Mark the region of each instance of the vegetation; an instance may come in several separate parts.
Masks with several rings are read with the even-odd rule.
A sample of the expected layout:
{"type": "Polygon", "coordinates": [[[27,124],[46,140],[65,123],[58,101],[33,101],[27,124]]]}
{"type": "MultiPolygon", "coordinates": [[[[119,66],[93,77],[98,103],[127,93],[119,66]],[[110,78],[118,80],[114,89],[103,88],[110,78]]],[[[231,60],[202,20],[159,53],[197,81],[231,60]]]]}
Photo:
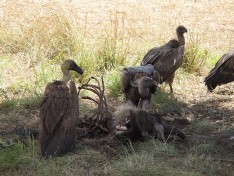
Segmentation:
{"type": "MultiPolygon", "coordinates": [[[[59,65],[64,59],[73,58],[84,71],[84,75],[80,77],[74,74],[73,78],[79,84],[86,81],[92,76],[104,76],[105,87],[108,103],[114,110],[123,101],[119,83],[119,73],[124,66],[131,66],[138,65],[146,52],[151,48],[163,44],[175,36],[175,28],[182,23],[188,30],[186,37],[186,53],[183,67],[176,72],[174,95],[168,94],[168,85],[164,86],[153,96],[152,107],[168,117],[189,119],[190,125],[181,126],[187,135],[233,134],[234,107],[233,96],[233,84],[227,85],[227,88],[218,88],[216,93],[207,94],[202,82],[204,76],[220,57],[226,51],[233,46],[232,16],[230,15],[234,8],[231,0],[196,2],[183,0],[163,2],[159,1],[136,2],[120,1],[91,1],[85,1],[80,2],[60,1],[52,2],[0,1],[0,15],[3,19],[0,23],[0,130],[6,130],[21,126],[36,128],[38,123],[38,108],[42,94],[47,83],[61,76],[59,65]]],[[[37,140],[24,139],[20,140],[15,136],[0,136],[0,169],[1,175],[156,175],[217,175],[230,175],[233,171],[233,146],[211,142],[195,143],[187,144],[176,140],[165,144],[160,141],[151,139],[143,142],[113,145],[84,146],[79,142],[74,152],[62,157],[57,157],[46,160],[40,157],[38,150],[37,140]],[[13,143],[9,142],[9,138],[13,140],[13,143]]],[[[81,104],[82,113],[87,110],[86,106],[81,104]]]]}

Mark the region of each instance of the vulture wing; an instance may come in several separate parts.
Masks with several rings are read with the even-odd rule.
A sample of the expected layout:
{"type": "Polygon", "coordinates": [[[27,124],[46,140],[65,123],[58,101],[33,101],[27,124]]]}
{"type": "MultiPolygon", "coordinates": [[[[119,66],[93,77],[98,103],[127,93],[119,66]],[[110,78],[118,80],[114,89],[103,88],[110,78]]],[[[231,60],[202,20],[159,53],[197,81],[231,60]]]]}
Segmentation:
{"type": "Polygon", "coordinates": [[[154,64],[154,69],[158,71],[162,79],[161,78],[161,83],[165,81],[169,77],[180,67],[183,61],[184,53],[185,49],[184,45],[174,49],[173,49],[168,52],[163,53],[154,64]]]}
{"type": "Polygon", "coordinates": [[[45,90],[45,92],[40,108],[40,145],[41,151],[43,156],[55,155],[59,155],[63,154],[72,148],[76,134],[76,128],[79,116],[78,112],[79,108],[77,90],[73,81],[70,81],[70,91],[66,84],[60,81],[55,81],[48,84],[45,90]]]}
{"type": "Polygon", "coordinates": [[[167,53],[170,52],[175,49],[179,47],[179,44],[177,40],[173,39],[174,40],[171,40],[167,43],[164,45],[160,47],[157,47],[150,49],[144,57],[141,63],[141,65],[145,65],[150,64],[155,65],[153,64],[157,62],[157,60],[158,60],[162,57],[167,53]]]}
{"type": "Polygon", "coordinates": [[[209,90],[211,90],[215,89],[217,85],[225,84],[230,82],[234,81],[234,48],[230,50],[229,53],[223,55],[220,59],[216,64],[214,68],[210,71],[209,75],[206,77],[204,81],[209,90]]]}
{"type": "Polygon", "coordinates": [[[69,98],[70,96],[68,87],[63,82],[59,81],[55,81],[53,82],[48,84],[45,90],[44,96],[40,106],[40,115],[41,123],[39,124],[43,124],[44,131],[48,134],[54,134],[57,128],[56,128],[60,123],[67,113],[70,102],[69,103],[69,98]]]}
{"type": "Polygon", "coordinates": [[[158,62],[154,65],[155,69],[159,72],[163,80],[161,81],[164,82],[169,77],[182,65],[184,54],[185,49],[184,45],[179,47],[175,49],[174,49],[169,52],[167,52],[163,55],[162,59],[158,60],[158,62]]]}

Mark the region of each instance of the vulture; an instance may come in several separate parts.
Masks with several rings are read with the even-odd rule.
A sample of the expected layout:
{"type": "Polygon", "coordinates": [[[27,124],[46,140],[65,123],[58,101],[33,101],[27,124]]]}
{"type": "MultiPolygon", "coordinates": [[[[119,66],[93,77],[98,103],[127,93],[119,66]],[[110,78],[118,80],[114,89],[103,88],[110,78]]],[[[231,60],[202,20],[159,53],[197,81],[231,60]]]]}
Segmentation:
{"type": "Polygon", "coordinates": [[[39,115],[40,119],[39,124],[39,143],[41,154],[45,157],[57,155],[61,155],[65,153],[71,149],[74,144],[74,140],[76,135],[76,130],[78,121],[79,111],[78,96],[76,87],[74,81],[70,81],[68,88],[67,84],[71,77],[70,70],[75,71],[82,75],[84,71],[72,60],[66,60],[61,64],[61,69],[63,76],[61,80],[56,80],[52,82],[47,84],[44,93],[40,106],[40,110],[39,115]]]}
{"type": "Polygon", "coordinates": [[[153,66],[149,64],[150,65],[142,66],[126,67],[122,70],[121,75],[120,82],[122,91],[124,95],[125,102],[130,105],[137,107],[141,98],[143,94],[138,90],[145,90],[149,92],[148,96],[147,94],[147,99],[156,91],[160,77],[157,71],[155,71],[153,66]],[[144,77],[148,77],[149,79],[146,78],[142,79],[144,77]]]}
{"type": "Polygon", "coordinates": [[[228,83],[234,81],[234,48],[232,48],[229,52],[225,54],[219,59],[214,68],[210,71],[208,76],[206,77],[204,81],[209,91],[211,91],[216,88],[216,86],[228,83]]]}
{"type": "MultiPolygon", "coordinates": [[[[151,78],[146,76],[145,76],[140,79],[134,82],[132,81],[130,86],[138,88],[138,91],[140,99],[138,105],[138,109],[142,110],[146,110],[148,109],[150,104],[151,96],[156,90],[156,89],[158,86],[158,82],[151,78]]],[[[158,81],[159,79],[159,73],[158,75],[158,81]]]]}
{"type": "Polygon", "coordinates": [[[184,26],[180,25],[176,28],[177,39],[173,39],[164,45],[159,47],[155,47],[149,50],[142,60],[141,65],[144,66],[142,65],[152,64],[154,67],[159,73],[161,77],[160,82],[161,83],[165,82],[169,84],[170,89],[170,93],[173,93],[172,83],[173,83],[175,72],[182,64],[185,51],[185,39],[184,35],[187,31],[187,30],[184,26]]]}

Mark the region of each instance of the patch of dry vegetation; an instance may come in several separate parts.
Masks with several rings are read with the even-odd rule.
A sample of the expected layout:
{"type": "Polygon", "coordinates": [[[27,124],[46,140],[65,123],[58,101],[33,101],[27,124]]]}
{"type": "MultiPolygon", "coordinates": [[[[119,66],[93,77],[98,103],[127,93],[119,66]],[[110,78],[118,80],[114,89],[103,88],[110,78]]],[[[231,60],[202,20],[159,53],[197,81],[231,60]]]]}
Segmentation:
{"type": "Polygon", "coordinates": [[[13,61],[20,66],[19,71],[16,66],[2,68],[1,72],[5,72],[1,79],[2,84],[5,85],[31,76],[35,74],[34,66],[48,61],[48,59],[59,62],[61,57],[74,57],[87,72],[93,73],[103,70],[103,64],[108,63],[112,64],[119,63],[123,65],[128,64],[128,65],[137,64],[148,49],[167,41],[175,36],[175,29],[177,25],[182,24],[186,26],[189,31],[186,37],[188,45],[195,43],[209,52],[211,51],[219,55],[221,55],[232,47],[233,41],[234,23],[231,15],[234,4],[231,0],[198,2],[188,1],[168,1],[164,2],[158,1],[106,1],[84,1],[80,2],[74,1],[39,2],[29,1],[8,1],[0,3],[0,15],[2,19],[0,23],[0,40],[2,57],[8,57],[7,62],[13,61]],[[95,68],[90,68],[89,63],[95,64],[95,68]]]}

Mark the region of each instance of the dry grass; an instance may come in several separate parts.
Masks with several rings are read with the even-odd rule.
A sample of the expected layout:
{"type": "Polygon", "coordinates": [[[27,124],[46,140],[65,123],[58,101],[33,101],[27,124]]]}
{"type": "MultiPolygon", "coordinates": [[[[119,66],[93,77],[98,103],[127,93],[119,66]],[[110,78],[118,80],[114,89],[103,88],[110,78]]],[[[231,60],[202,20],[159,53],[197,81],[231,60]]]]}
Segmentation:
{"type": "MultiPolygon", "coordinates": [[[[123,63],[129,65],[138,63],[144,53],[152,47],[167,41],[175,36],[175,29],[177,25],[182,24],[186,26],[189,31],[185,37],[189,43],[197,42],[200,47],[221,55],[232,47],[234,42],[234,21],[232,17],[234,5],[233,0],[211,1],[186,1],[182,0],[178,1],[129,1],[105,1],[58,1],[54,2],[46,1],[39,2],[27,1],[4,1],[0,3],[0,15],[2,19],[0,23],[0,51],[20,66],[21,73],[15,66],[5,70],[1,69],[4,73],[1,82],[5,86],[23,78],[27,79],[29,75],[35,74],[32,66],[48,59],[59,60],[59,57],[75,57],[83,67],[87,67],[88,71],[93,72],[94,70],[88,68],[87,62],[91,62],[100,55],[103,55],[103,43],[107,39],[112,41],[110,48],[114,53],[109,53],[110,57],[117,53],[122,56],[115,58],[119,59],[125,56],[130,63],[123,63]]],[[[99,64],[104,64],[101,62],[95,61],[99,64]]]]}

